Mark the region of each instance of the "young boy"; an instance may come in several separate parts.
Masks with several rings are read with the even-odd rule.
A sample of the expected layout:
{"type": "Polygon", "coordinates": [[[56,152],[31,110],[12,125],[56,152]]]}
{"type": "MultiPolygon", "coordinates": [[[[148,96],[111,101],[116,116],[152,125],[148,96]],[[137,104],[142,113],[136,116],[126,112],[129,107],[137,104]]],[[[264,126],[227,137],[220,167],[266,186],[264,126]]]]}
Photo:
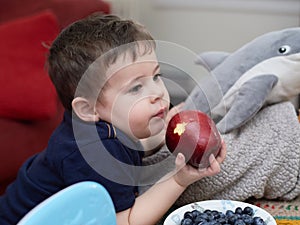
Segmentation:
{"type": "Polygon", "coordinates": [[[169,95],[161,78],[159,65],[155,55],[155,45],[151,36],[144,27],[131,21],[123,20],[111,15],[94,15],[74,23],[61,32],[51,46],[48,61],[49,75],[66,110],[63,121],[50,138],[47,148],[42,152],[28,159],[20,169],[17,179],[7,189],[6,194],[0,198],[0,225],[16,224],[28,211],[47,198],[62,189],[77,182],[89,180],[98,182],[106,188],[111,196],[115,206],[118,225],[135,224],[155,224],[190,184],[206,176],[216,175],[220,170],[220,164],[225,158],[225,144],[216,160],[212,155],[210,159],[211,165],[206,169],[200,171],[186,164],[183,154],[179,153],[175,159],[176,171],[161,181],[155,184],[143,194],[138,195],[139,172],[142,167],[143,148],[138,140],[152,137],[160,133],[165,127],[167,114],[169,110],[169,95]]]}

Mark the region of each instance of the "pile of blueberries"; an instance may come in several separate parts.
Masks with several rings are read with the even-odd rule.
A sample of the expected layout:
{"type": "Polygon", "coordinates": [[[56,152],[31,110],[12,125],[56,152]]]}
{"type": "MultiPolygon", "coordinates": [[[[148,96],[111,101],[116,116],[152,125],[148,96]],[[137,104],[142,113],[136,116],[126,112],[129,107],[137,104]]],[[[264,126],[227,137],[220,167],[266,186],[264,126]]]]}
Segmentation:
{"type": "Polygon", "coordinates": [[[261,217],[255,216],[254,215],[254,211],[252,207],[247,206],[243,209],[240,207],[235,208],[235,210],[227,210],[225,213],[215,210],[206,209],[205,211],[201,212],[198,210],[188,211],[184,213],[184,217],[181,221],[181,225],[266,225],[266,223],[261,217]]]}

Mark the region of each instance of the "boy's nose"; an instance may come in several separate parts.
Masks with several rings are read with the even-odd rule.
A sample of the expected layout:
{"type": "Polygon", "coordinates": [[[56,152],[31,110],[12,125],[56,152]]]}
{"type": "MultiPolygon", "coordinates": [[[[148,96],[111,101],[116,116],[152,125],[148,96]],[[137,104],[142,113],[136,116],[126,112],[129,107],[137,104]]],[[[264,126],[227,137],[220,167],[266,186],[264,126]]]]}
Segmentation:
{"type": "Polygon", "coordinates": [[[151,102],[152,103],[156,102],[158,100],[162,99],[164,95],[164,91],[163,90],[159,88],[155,88],[151,94],[150,96],[151,102]]]}

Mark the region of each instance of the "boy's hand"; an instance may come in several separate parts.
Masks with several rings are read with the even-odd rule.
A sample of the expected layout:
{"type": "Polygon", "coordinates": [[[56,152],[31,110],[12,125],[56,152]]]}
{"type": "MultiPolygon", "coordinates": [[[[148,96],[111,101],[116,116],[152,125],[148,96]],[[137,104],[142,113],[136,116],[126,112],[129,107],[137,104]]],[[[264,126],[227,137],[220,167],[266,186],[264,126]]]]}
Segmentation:
{"type": "Polygon", "coordinates": [[[184,155],[182,153],[178,153],[178,154],[175,161],[176,167],[176,173],[174,176],[175,181],[181,186],[186,187],[198,180],[202,179],[203,177],[212,176],[213,176],[219,173],[221,169],[220,164],[224,161],[226,154],[226,146],[223,140],[222,143],[222,147],[218,156],[215,159],[214,155],[210,155],[209,159],[210,165],[210,166],[204,169],[198,169],[188,164],[186,164],[184,155]]]}

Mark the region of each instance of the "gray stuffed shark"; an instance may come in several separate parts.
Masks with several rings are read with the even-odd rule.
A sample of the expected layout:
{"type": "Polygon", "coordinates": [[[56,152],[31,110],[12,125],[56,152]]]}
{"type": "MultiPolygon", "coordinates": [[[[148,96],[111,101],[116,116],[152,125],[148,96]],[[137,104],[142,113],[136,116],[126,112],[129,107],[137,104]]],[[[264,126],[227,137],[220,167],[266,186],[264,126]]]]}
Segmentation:
{"type": "Polygon", "coordinates": [[[216,123],[220,133],[227,133],[235,129],[240,127],[252,118],[264,106],[284,101],[290,100],[300,93],[300,28],[289,28],[281,30],[270,32],[256,38],[233,53],[219,52],[215,51],[207,52],[197,55],[196,63],[202,65],[210,72],[192,91],[186,100],[185,105],[185,109],[196,109],[209,114],[216,123]]]}

